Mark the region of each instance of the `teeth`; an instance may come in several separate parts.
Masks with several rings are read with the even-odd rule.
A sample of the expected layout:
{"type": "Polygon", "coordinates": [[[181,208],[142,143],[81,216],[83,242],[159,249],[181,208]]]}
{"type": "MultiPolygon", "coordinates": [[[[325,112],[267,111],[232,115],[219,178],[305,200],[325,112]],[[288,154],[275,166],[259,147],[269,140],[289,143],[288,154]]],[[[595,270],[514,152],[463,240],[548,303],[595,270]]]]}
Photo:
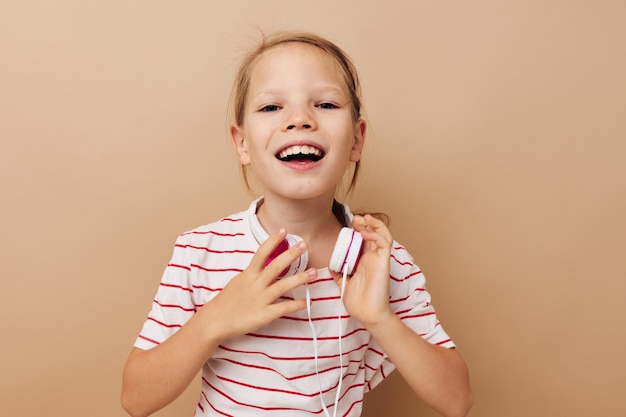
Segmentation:
{"type": "Polygon", "coordinates": [[[302,154],[305,155],[313,155],[321,157],[322,155],[322,151],[312,146],[304,145],[300,146],[296,145],[285,149],[279,153],[279,158],[285,158],[292,155],[302,154]]]}

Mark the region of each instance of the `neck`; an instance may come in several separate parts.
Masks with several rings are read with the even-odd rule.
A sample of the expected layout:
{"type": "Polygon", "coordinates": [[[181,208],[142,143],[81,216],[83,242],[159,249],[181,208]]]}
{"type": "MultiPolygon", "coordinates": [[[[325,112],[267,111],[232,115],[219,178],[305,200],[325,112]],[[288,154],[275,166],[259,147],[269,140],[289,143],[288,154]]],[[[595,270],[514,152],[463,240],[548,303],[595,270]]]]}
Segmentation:
{"type": "Polygon", "coordinates": [[[319,198],[306,200],[283,199],[270,196],[265,196],[263,203],[257,210],[257,217],[265,230],[270,233],[282,227],[289,233],[299,236],[312,246],[327,239],[334,239],[342,226],[332,212],[334,195],[319,198]]]}
{"type": "Polygon", "coordinates": [[[334,193],[329,195],[307,200],[286,199],[273,195],[265,195],[264,201],[257,210],[257,218],[266,232],[271,233],[282,227],[290,234],[298,236],[308,244],[308,266],[319,269],[327,267],[338,235],[343,223],[338,220],[333,211],[334,193]]]}

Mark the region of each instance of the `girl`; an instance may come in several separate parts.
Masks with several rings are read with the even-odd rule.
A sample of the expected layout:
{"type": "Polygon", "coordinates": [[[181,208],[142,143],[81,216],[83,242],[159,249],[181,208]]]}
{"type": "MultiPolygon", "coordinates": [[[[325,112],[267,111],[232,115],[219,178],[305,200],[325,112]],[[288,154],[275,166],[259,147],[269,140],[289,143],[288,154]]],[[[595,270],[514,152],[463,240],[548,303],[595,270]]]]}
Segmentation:
{"type": "Polygon", "coordinates": [[[262,188],[262,196],[241,212],[181,235],[177,240],[171,262],[167,265],[151,311],[125,365],[121,403],[132,416],[146,416],[167,405],[183,392],[202,368],[202,388],[195,416],[359,416],[364,395],[397,367],[408,384],[422,399],[445,416],[466,416],[472,402],[466,365],[436,318],[421,272],[405,249],[394,241],[384,222],[370,215],[352,215],[347,207],[334,200],[343,176],[352,165],[351,189],[354,185],[366,135],[366,124],[360,113],[360,89],[356,71],[346,54],[331,42],[308,33],[282,33],[267,39],[243,61],[234,84],[234,122],[229,133],[247,179],[246,169],[252,169],[262,188]]]}

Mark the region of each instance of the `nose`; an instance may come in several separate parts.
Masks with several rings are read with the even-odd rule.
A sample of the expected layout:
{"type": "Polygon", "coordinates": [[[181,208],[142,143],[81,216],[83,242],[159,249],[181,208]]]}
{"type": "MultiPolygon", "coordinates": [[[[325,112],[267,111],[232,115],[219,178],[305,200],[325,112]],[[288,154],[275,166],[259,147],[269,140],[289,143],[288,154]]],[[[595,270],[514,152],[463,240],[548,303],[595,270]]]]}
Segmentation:
{"type": "Polygon", "coordinates": [[[310,129],[311,127],[311,125],[309,124],[303,124],[300,126],[295,124],[291,124],[287,126],[287,130],[292,130],[298,128],[296,127],[300,127],[306,129],[310,129]]]}
{"type": "Polygon", "coordinates": [[[284,126],[285,130],[295,130],[304,129],[311,130],[315,129],[317,125],[314,117],[310,110],[306,108],[294,108],[287,116],[284,126]]]}

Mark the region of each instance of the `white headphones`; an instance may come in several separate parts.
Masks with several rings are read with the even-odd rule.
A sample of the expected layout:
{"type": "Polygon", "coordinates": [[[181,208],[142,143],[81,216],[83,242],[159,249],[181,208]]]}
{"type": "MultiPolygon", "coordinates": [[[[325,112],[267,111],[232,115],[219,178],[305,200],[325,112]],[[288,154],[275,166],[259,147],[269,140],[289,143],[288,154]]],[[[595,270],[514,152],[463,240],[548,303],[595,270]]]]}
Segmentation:
{"type": "MultiPolygon", "coordinates": [[[[339,234],[333,250],[329,264],[329,269],[338,272],[343,272],[347,267],[347,274],[352,275],[360,257],[363,239],[359,233],[353,229],[347,227],[343,227],[339,234]]],[[[252,233],[259,244],[263,243],[269,236],[267,232],[262,227],[256,215],[258,203],[261,199],[257,199],[251,205],[249,209],[249,220],[252,233]]],[[[289,276],[306,270],[308,262],[308,252],[305,252],[280,274],[280,277],[289,276]]],[[[283,242],[280,243],[268,259],[268,264],[274,259],[292,246],[303,240],[295,235],[288,234],[283,242]]]]}
{"type": "Polygon", "coordinates": [[[336,272],[343,272],[345,267],[347,269],[347,274],[352,275],[360,257],[363,240],[361,234],[353,229],[347,227],[343,227],[338,236],[329,264],[329,268],[336,272]]]}

